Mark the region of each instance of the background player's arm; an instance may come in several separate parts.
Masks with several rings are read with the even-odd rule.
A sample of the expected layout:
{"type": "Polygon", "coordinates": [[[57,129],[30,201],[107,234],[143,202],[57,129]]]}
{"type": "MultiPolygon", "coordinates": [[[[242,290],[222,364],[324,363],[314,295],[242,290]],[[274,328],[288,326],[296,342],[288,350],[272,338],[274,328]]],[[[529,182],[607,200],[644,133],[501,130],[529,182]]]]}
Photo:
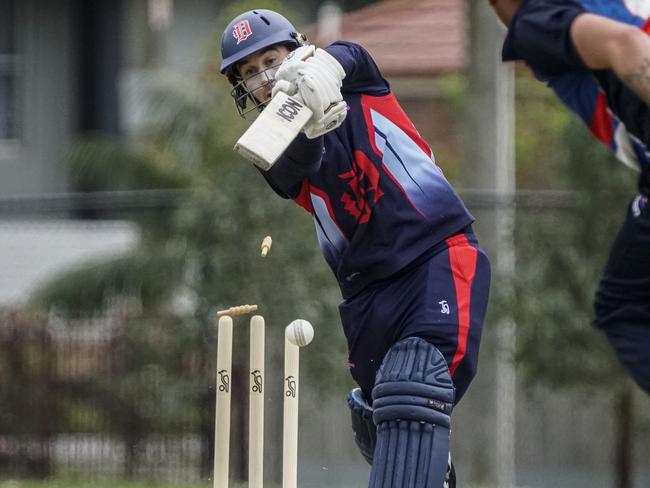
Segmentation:
{"type": "Polygon", "coordinates": [[[584,64],[591,69],[610,69],[646,102],[650,106],[650,36],[638,28],[597,15],[586,13],[578,16],[571,25],[571,38],[576,49],[584,64]]]}

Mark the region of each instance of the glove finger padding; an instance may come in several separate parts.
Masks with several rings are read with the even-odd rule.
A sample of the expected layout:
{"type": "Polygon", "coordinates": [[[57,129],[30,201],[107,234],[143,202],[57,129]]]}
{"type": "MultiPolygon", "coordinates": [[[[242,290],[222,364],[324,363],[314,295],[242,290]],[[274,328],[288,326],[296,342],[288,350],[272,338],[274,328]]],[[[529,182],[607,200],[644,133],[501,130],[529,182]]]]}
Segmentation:
{"type": "Polygon", "coordinates": [[[309,45],[300,47],[290,52],[279,67],[275,75],[275,80],[284,80],[295,83],[298,77],[300,76],[299,71],[305,64],[305,60],[311,58],[314,54],[316,50],[313,45],[309,45]]]}
{"type": "Polygon", "coordinates": [[[320,119],[324,114],[325,109],[332,103],[341,100],[340,92],[335,86],[335,81],[330,75],[319,73],[317,68],[308,65],[304,62],[292,63],[291,69],[276,72],[276,80],[275,85],[279,87],[273,90],[273,95],[279,91],[283,91],[290,95],[295,95],[296,91],[290,88],[289,84],[295,85],[302,98],[304,103],[308,107],[316,114],[316,118],[320,119]]]}
{"type": "Polygon", "coordinates": [[[318,120],[324,117],[326,110],[333,104],[342,101],[342,96],[340,90],[332,84],[332,80],[327,75],[319,77],[314,73],[305,73],[297,82],[298,89],[305,105],[311,109],[314,113],[314,119],[318,120]]]}
{"type": "Polygon", "coordinates": [[[272,98],[279,92],[283,92],[290,96],[294,95],[298,92],[298,88],[296,84],[285,80],[276,80],[272,90],[272,98]]]}
{"type": "Polygon", "coordinates": [[[278,69],[275,74],[275,80],[285,80],[292,83],[297,83],[298,79],[304,75],[305,69],[309,66],[305,61],[297,60],[297,61],[285,64],[284,62],[278,69]]]}
{"type": "Polygon", "coordinates": [[[290,52],[284,59],[282,64],[289,64],[294,62],[303,61],[310,58],[314,56],[314,55],[318,49],[313,45],[309,44],[297,48],[290,52]]]}
{"type": "Polygon", "coordinates": [[[308,138],[315,138],[339,127],[345,119],[347,114],[347,105],[344,101],[341,93],[342,81],[345,76],[345,71],[339,62],[325,50],[310,45],[301,47],[293,51],[289,54],[275,74],[275,85],[272,92],[272,97],[281,91],[291,96],[299,94],[305,106],[313,112],[313,116],[303,130],[308,138]]]}
{"type": "Polygon", "coordinates": [[[340,63],[328,52],[323,49],[318,48],[315,51],[313,56],[306,59],[306,62],[320,67],[331,74],[339,80],[339,86],[346,75],[344,70],[340,63]]]}
{"type": "Polygon", "coordinates": [[[325,112],[324,116],[319,119],[312,118],[304,128],[303,131],[308,139],[314,139],[339,127],[344,121],[347,115],[347,105],[345,101],[340,101],[330,106],[325,112]]]}
{"type": "MultiPolygon", "coordinates": [[[[312,46],[306,46],[292,52],[282,64],[275,75],[276,83],[286,81],[295,84],[306,106],[314,112],[314,121],[320,121],[325,115],[325,111],[332,105],[342,101],[341,88],[345,73],[341,65],[333,56],[323,49],[316,49],[312,46]]],[[[289,93],[285,84],[280,84],[283,88],[277,89],[289,93]]],[[[278,92],[274,90],[274,94],[278,92]]]]}

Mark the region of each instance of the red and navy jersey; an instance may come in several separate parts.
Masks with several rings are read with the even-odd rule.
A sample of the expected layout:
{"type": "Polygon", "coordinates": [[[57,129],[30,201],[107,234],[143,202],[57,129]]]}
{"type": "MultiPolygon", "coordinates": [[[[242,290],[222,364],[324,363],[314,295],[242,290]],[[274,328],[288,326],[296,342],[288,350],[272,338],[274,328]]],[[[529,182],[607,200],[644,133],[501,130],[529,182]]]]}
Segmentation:
{"type": "Polygon", "coordinates": [[[474,219],[436,164],[431,150],[400,106],[370,55],[361,46],[340,40],[325,49],[342,64],[346,74],[342,88],[343,97],[349,106],[345,122],[338,128],[313,141],[300,135],[270,170],[264,174],[271,186],[282,196],[293,199],[313,216],[321,251],[336,276],[344,298],[350,297],[372,282],[387,277],[434,252],[434,246],[469,226],[474,219]]]}
{"type": "Polygon", "coordinates": [[[582,13],[592,13],[635,26],[650,34],[650,24],[647,17],[650,12],[650,0],[524,0],[510,23],[503,51],[503,60],[524,60],[539,79],[546,81],[563,103],[579,116],[599,140],[610,147],[619,160],[636,169],[650,168],[650,112],[647,105],[610,70],[589,70],[582,62],[574,47],[570,34],[570,27],[573,20],[582,13]]]}

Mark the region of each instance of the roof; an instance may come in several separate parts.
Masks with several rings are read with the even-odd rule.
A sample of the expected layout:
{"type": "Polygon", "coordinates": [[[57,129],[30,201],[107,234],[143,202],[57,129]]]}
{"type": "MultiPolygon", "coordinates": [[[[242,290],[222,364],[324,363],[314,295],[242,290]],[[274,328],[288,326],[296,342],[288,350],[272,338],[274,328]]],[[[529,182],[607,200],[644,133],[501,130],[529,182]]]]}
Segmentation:
{"type": "MultiPolygon", "coordinates": [[[[385,76],[431,76],[461,70],[465,67],[467,39],[467,19],[464,0],[385,0],[342,16],[341,39],[360,44],[370,52],[385,76]]],[[[305,29],[308,36],[318,44],[322,44],[316,36],[317,26],[312,25],[305,29]]]]}

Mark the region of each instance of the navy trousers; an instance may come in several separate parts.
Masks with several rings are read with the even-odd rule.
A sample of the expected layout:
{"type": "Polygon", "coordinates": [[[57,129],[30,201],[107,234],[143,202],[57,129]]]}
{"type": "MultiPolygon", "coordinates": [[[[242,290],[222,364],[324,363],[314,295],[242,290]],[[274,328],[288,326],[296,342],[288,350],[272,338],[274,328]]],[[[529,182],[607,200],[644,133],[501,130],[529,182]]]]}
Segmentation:
{"type": "Polygon", "coordinates": [[[456,390],[456,403],[462,398],[476,372],[482,328],[487,306],[490,281],[490,266],[487,257],[479,247],[473,234],[469,232],[454,236],[437,246],[431,256],[387,279],[374,283],[340,305],[339,309],[349,349],[349,366],[353,378],[360,386],[366,398],[370,401],[376,374],[388,349],[396,342],[409,337],[420,337],[437,347],[446,359],[456,390]]]}
{"type": "Polygon", "coordinates": [[[646,393],[650,394],[650,204],[647,197],[637,196],[630,205],[625,220],[615,240],[596,295],[594,324],[605,332],[610,343],[624,367],[646,393]]]}

